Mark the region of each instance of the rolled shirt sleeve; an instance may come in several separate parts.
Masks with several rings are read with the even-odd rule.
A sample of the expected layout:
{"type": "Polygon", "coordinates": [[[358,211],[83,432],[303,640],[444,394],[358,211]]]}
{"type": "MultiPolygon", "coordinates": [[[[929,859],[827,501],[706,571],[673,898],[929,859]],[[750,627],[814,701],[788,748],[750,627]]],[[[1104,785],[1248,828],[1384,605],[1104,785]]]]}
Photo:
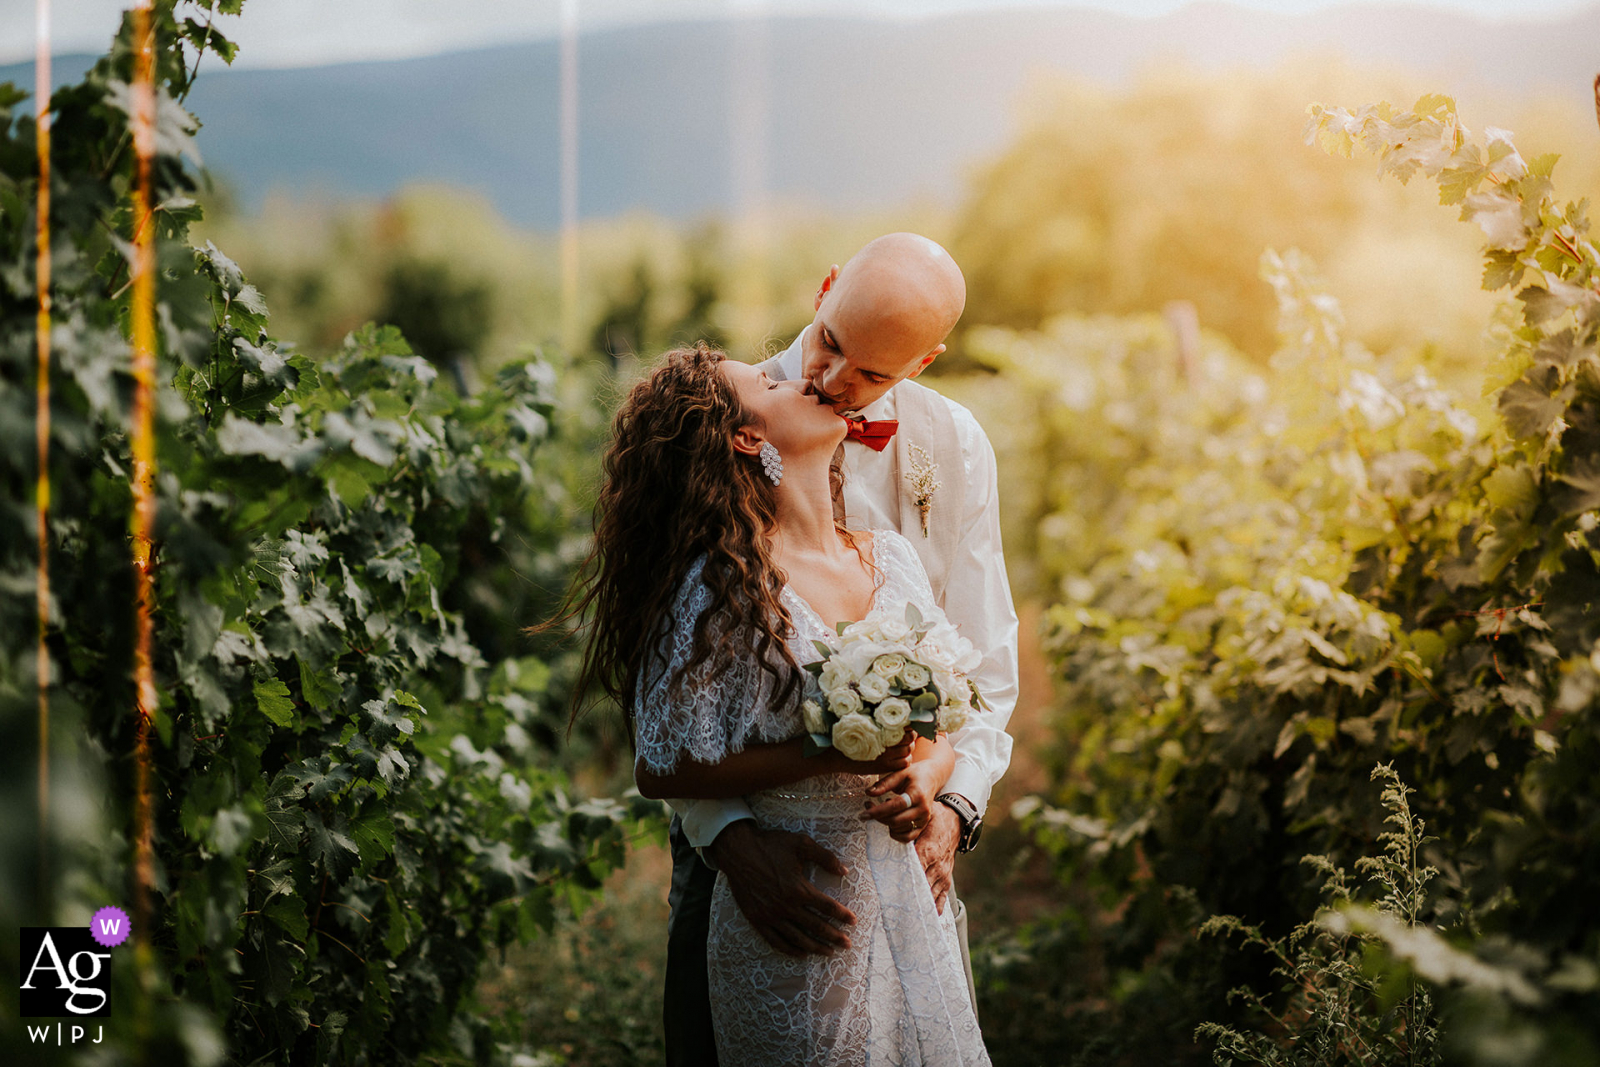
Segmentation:
{"type": "Polygon", "coordinates": [[[967,470],[967,491],[963,512],[963,528],[944,591],[944,612],[983,655],[982,661],[971,677],[991,710],[975,710],[962,729],[949,735],[958,759],[943,791],[961,794],[983,813],[995,786],[1009,766],[1014,742],[1006,730],[1018,697],[1018,621],[1005,568],[999,516],[997,463],[992,446],[971,412],[952,402],[967,470]]]}
{"type": "MultiPolygon", "coordinates": [[[[707,848],[728,825],[741,820],[755,818],[746,801],[739,798],[690,800],[670,799],[666,802],[680,818],[683,831],[690,844],[699,851],[707,848]]],[[[709,858],[701,851],[702,859],[714,867],[709,858]]]]}

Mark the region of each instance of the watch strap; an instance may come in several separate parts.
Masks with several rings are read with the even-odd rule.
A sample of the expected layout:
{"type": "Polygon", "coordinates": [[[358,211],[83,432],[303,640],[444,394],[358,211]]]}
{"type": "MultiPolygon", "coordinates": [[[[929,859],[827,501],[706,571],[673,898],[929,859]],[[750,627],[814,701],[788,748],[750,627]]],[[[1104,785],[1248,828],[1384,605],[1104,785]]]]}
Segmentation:
{"type": "Polygon", "coordinates": [[[982,823],[982,819],[975,806],[959,793],[945,793],[936,797],[937,801],[943,803],[957,814],[960,824],[960,837],[957,852],[968,852],[975,846],[978,831],[982,823]]]}

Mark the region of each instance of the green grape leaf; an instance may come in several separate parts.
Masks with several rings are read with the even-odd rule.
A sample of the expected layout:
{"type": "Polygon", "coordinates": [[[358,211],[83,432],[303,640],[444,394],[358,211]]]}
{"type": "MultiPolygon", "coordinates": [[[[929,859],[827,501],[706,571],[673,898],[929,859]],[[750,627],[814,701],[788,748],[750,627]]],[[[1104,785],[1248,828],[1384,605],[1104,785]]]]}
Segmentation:
{"type": "Polygon", "coordinates": [[[1590,511],[1600,510],[1600,458],[1584,455],[1580,455],[1573,459],[1568,470],[1556,479],[1560,486],[1553,495],[1556,506],[1562,514],[1568,516],[1590,511]]]}
{"type": "Polygon", "coordinates": [[[315,802],[337,793],[355,779],[349,764],[336,762],[331,755],[324,754],[316,757],[310,757],[291,767],[285,769],[280,773],[293,781],[305,799],[315,802]]]}
{"type": "Polygon", "coordinates": [[[276,725],[283,728],[289,728],[294,724],[296,717],[295,705],[291,697],[289,687],[277,677],[256,681],[253,687],[257,706],[263,715],[276,725]]]}
{"type": "Polygon", "coordinates": [[[378,805],[369,805],[365,811],[349,824],[350,835],[360,850],[363,862],[370,867],[393,851],[394,835],[394,824],[378,805]]]}
{"type": "Polygon", "coordinates": [[[1565,410],[1575,391],[1573,384],[1557,386],[1556,368],[1547,366],[1535,368],[1501,392],[1498,407],[1509,433],[1515,438],[1540,438],[1548,433],[1556,420],[1565,410]]]}
{"type": "Polygon", "coordinates": [[[307,852],[314,865],[326,873],[336,882],[343,882],[354,870],[360,858],[360,846],[350,837],[348,821],[344,813],[335,813],[330,821],[325,821],[321,813],[309,809],[305,814],[307,852]]]}
{"type": "Polygon", "coordinates": [[[280,896],[275,898],[262,909],[262,914],[274,922],[297,941],[303,942],[309,934],[309,925],[305,912],[304,902],[293,896],[280,896]]]}
{"type": "Polygon", "coordinates": [[[1532,472],[1525,463],[1496,467],[1483,481],[1485,495],[1491,504],[1522,520],[1530,518],[1539,500],[1538,487],[1532,472]]]}
{"type": "Polygon", "coordinates": [[[330,668],[316,669],[309,667],[304,659],[296,656],[299,666],[302,694],[307,703],[319,711],[326,710],[340,697],[342,690],[336,676],[336,671],[330,668]]]}
{"type": "Polygon", "coordinates": [[[289,997],[305,956],[303,948],[275,930],[267,934],[255,959],[255,971],[261,994],[270,1005],[282,1004],[289,997]]]}

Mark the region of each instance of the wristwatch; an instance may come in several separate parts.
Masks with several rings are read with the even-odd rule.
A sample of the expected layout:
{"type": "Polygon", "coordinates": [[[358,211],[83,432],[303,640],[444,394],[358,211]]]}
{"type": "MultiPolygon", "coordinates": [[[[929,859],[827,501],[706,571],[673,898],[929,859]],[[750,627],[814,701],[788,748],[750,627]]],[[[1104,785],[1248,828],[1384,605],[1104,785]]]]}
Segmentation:
{"type": "Polygon", "coordinates": [[[936,800],[944,804],[956,813],[960,821],[960,836],[957,851],[963,853],[971,851],[978,843],[983,823],[982,817],[974,805],[960,794],[951,792],[939,795],[936,800]]]}

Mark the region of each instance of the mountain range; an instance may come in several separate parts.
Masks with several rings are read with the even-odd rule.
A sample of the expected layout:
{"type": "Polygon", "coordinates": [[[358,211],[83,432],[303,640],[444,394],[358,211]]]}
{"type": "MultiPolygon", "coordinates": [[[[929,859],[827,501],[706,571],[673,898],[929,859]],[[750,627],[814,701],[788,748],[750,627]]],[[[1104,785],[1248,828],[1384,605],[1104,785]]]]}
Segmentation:
{"type": "MultiPolygon", "coordinates": [[[[642,209],[678,219],[739,209],[768,196],[860,212],[955,194],[970,167],[1002,146],[1014,130],[1015,102],[1031,74],[1047,70],[1114,86],[1152,65],[1179,64],[1201,70],[1272,66],[1302,55],[1333,54],[1357,65],[1409,68],[1435,76],[1446,91],[1471,86],[1520,98],[1545,91],[1585,101],[1600,63],[1600,6],[1558,20],[1491,22],[1423,7],[1370,3],[1289,16],[1206,2],[1155,19],[1068,8],[994,11],[915,20],[771,17],[657,23],[585,33],[579,44],[580,213],[597,218],[642,209]]],[[[330,197],[381,197],[412,181],[449,183],[478,190],[516,225],[550,228],[559,218],[559,42],[547,39],[413,59],[275,70],[214,68],[202,73],[188,104],[204,121],[200,151],[247,211],[273,190],[330,197]]],[[[67,55],[53,61],[59,80],[73,80],[93,58],[67,55]]],[[[0,68],[0,78],[32,86],[31,63],[0,68]]]]}

